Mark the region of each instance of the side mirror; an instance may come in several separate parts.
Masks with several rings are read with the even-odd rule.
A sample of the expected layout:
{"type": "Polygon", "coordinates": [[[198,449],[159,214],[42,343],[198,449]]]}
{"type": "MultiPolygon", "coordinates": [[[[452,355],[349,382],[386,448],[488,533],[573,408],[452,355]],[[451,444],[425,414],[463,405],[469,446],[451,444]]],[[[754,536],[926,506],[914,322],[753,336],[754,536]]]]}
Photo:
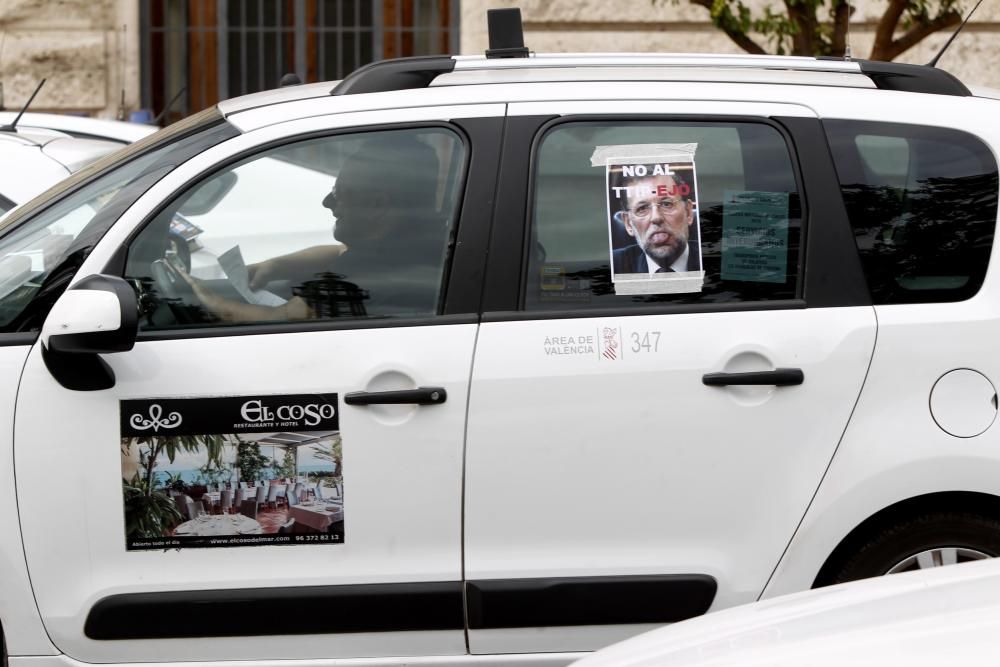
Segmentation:
{"type": "Polygon", "coordinates": [[[114,387],[115,379],[112,369],[98,354],[128,351],[134,346],[138,328],[138,306],[136,294],[130,285],[122,278],[105,275],[90,275],[72,286],[54,304],[47,317],[41,331],[42,356],[48,369],[59,384],[68,389],[82,391],[105,389],[114,387]]]}

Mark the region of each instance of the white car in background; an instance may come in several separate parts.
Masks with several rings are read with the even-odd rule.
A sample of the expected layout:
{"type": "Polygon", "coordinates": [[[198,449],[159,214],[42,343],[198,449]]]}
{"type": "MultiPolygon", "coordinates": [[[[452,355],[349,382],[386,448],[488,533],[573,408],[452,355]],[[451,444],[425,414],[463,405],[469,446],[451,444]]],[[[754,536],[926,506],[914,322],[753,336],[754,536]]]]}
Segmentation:
{"type": "Polygon", "coordinates": [[[0,214],[4,214],[14,207],[27,201],[78,170],[100,158],[121,148],[123,144],[116,140],[81,138],[51,130],[36,130],[18,126],[17,131],[0,131],[0,214]]]}
{"type": "MultiPolygon", "coordinates": [[[[156,132],[160,128],[154,125],[60,114],[25,112],[17,123],[17,128],[21,132],[39,133],[49,131],[56,131],[66,135],[87,139],[98,139],[116,142],[123,145],[134,142],[156,132]]],[[[17,118],[18,113],[14,111],[0,112],[0,126],[10,125],[17,118]]]]}
{"type": "Polygon", "coordinates": [[[819,667],[960,664],[986,659],[1000,648],[1000,562],[992,560],[969,563],[956,567],[926,569],[835,586],[749,604],[668,626],[610,646],[575,663],[573,667],[718,667],[723,666],[758,667],[819,667]]]}

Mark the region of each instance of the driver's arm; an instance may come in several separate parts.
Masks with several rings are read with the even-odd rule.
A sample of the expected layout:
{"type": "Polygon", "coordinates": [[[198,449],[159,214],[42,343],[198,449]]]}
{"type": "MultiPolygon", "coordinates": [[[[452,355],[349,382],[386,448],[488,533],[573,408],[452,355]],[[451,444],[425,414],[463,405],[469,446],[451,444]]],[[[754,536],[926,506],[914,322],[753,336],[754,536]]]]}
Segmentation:
{"type": "Polygon", "coordinates": [[[312,278],[328,270],[333,261],[346,250],[346,246],[330,244],[306,248],[298,251],[259,262],[248,266],[251,290],[263,289],[270,281],[283,280],[301,281],[312,278]]]}
{"type": "Polygon", "coordinates": [[[174,267],[170,267],[176,272],[190,285],[193,292],[207,310],[227,322],[252,322],[304,320],[314,317],[313,311],[301,297],[295,296],[283,304],[276,306],[266,306],[237,301],[221,296],[204,286],[201,281],[174,267]]]}

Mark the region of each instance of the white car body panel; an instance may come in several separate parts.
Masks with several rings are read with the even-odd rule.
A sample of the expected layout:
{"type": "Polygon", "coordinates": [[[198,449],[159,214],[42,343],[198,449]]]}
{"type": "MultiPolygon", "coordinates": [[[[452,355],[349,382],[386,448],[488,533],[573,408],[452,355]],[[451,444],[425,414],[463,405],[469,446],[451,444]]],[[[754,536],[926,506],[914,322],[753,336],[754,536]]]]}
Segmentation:
{"type": "Polygon", "coordinates": [[[30,134],[23,130],[15,134],[0,133],[0,172],[3,176],[0,186],[0,195],[19,205],[36,196],[77,170],[104,156],[121,148],[120,143],[101,140],[81,139],[59,134],[30,134]]]}
{"type": "Polygon", "coordinates": [[[4,176],[0,193],[16,204],[22,203],[40,193],[53,184],[67,177],[70,173],[68,168],[43,154],[40,147],[18,140],[11,141],[5,136],[0,135],[0,171],[4,176]]]}
{"type": "Polygon", "coordinates": [[[75,172],[87,165],[108,154],[120,149],[122,145],[116,142],[93,139],[84,139],[72,137],[59,137],[48,142],[42,147],[42,152],[66,167],[70,173],[75,172]]]}
{"type": "MultiPolygon", "coordinates": [[[[535,577],[706,573],[719,581],[714,610],[754,600],[761,591],[793,533],[828,464],[854,406],[874,344],[875,322],[871,307],[837,309],[795,310],[484,323],[479,338],[470,405],[466,481],[466,577],[473,580],[535,577]],[[706,372],[764,370],[768,367],[801,367],[806,378],[802,386],[723,389],[701,385],[706,372]],[[624,357],[615,363],[593,355],[547,356],[542,342],[548,337],[597,335],[606,327],[620,330],[624,357]],[[662,332],[659,353],[628,354],[632,333],[662,332]],[[515,405],[521,417],[512,423],[507,414],[515,405]],[[661,397],[654,392],[665,386],[678,388],[661,397]]],[[[470,630],[470,649],[475,653],[495,652],[503,645],[518,650],[593,650],[617,631],[619,639],[643,629],[619,625],[599,633],[592,628],[529,628],[518,631],[470,630]]]]}
{"type": "MultiPolygon", "coordinates": [[[[978,295],[966,301],[954,303],[876,306],[878,338],[870,370],[858,406],[830,468],[793,542],[761,597],[770,597],[810,587],[828,556],[844,537],[879,509],[922,495],[960,490],[1000,496],[1000,459],[996,455],[1000,438],[996,423],[976,437],[962,438],[948,434],[936,425],[929,408],[930,394],[935,382],[949,370],[969,368],[982,373],[998,387],[1000,367],[992,351],[1000,329],[1000,310],[991,296],[1000,286],[1000,276],[993,265],[988,272],[978,295]]],[[[989,109],[995,103],[973,100],[983,113],[971,112],[959,123],[964,131],[973,132],[994,147],[1000,144],[1000,137],[989,109]]],[[[920,106],[898,111],[901,123],[941,124],[942,118],[920,106]]],[[[994,238],[993,257],[998,249],[994,238]]]]}
{"type": "MultiPolygon", "coordinates": [[[[117,376],[116,388],[107,392],[72,392],[59,387],[46,369],[37,346],[33,349],[18,396],[21,413],[16,441],[47,445],[19,448],[16,464],[30,470],[57,456],[74,463],[62,466],[51,482],[82,501],[66,508],[61,495],[29,484],[18,489],[21,508],[35,518],[23,531],[36,596],[48,632],[59,649],[81,661],[308,659],[331,657],[465,654],[463,631],[372,633],[295,637],[294,647],[270,637],[101,642],[84,637],[83,622],[93,603],[109,595],[134,591],[204,588],[243,588],[260,579],[259,572],[283,572],[260,585],[275,586],[461,580],[461,489],[466,400],[477,325],[469,324],[153,341],[140,343],[128,353],[105,356],[117,376]],[[118,446],[118,399],[164,396],[203,396],[388,390],[407,386],[444,386],[450,396],[446,404],[416,411],[404,405],[341,409],[346,464],[358,480],[379,480],[376,487],[347,480],[345,545],[262,547],[240,550],[238,560],[229,549],[185,550],[178,552],[124,552],[118,446]],[[54,411],[81,415],[52,429],[42,415],[54,411]],[[68,529],[54,534],[43,516],[64,516],[68,529]],[[55,544],[68,542],[82,546],[72,559],[55,544]],[[393,499],[393,492],[415,487],[405,504],[393,499]],[[89,447],[80,447],[78,433],[88,433],[89,447]],[[424,471],[418,484],[412,477],[415,468],[424,471]],[[387,459],[396,462],[391,471],[382,469],[387,459]],[[424,457],[435,462],[430,467],[419,464],[424,457]]],[[[114,225],[83,264],[73,281],[100,271],[121,242],[160,205],[162,198],[222,161],[284,136],[338,126],[382,123],[401,119],[386,113],[351,117],[309,118],[235,137],[194,157],[156,183],[114,225]]],[[[502,106],[424,109],[426,119],[502,115],[502,106]]],[[[326,239],[334,224],[327,210],[326,239]]]]}
{"type": "Polygon", "coordinates": [[[408,91],[404,99],[394,92],[357,95],[312,97],[284,104],[258,107],[234,112],[227,118],[244,131],[284,121],[290,117],[431,106],[482,103],[561,102],[592,100],[597,97],[620,113],[631,112],[627,100],[671,100],[671,107],[659,109],[659,113],[675,113],[673,103],[686,101],[754,102],[762,99],[774,104],[800,105],[808,108],[821,117],[881,120],[891,117],[901,121],[938,126],[970,128],[984,126],[983,122],[995,113],[996,101],[991,99],[940,95],[917,95],[895,91],[811,86],[770,85],[765,83],[599,81],[600,95],[596,97],[593,82],[556,82],[502,84],[454,87],[444,86],[408,91]],[[919,97],[921,104],[914,104],[914,97],[919,97]]]}
{"type": "MultiPolygon", "coordinates": [[[[106,355],[118,381],[109,391],[75,392],[61,388],[47,371],[37,345],[28,359],[18,395],[15,468],[47,471],[44,485],[25,477],[17,487],[26,557],[35,595],[48,634],[61,651],[84,662],[122,662],[277,659],[368,656],[465,654],[463,631],[363,633],[297,636],[294,642],[278,641],[273,637],[100,641],[83,636],[84,621],[93,604],[106,596],[128,592],[369,583],[459,581],[461,577],[461,472],[466,398],[476,325],[450,325],[140,342],[128,354],[106,355]],[[121,484],[119,400],[132,398],[238,396],[261,394],[338,393],[395,389],[406,384],[444,386],[450,397],[446,404],[419,411],[413,406],[342,407],[340,419],[345,442],[345,488],[345,544],[138,552],[125,552],[121,484]],[[73,419],[52,419],[52,415],[74,415],[73,419]]],[[[295,610],[249,608],[247,614],[291,613],[295,610]]]]}
{"type": "MultiPolygon", "coordinates": [[[[292,663],[304,667],[372,667],[377,664],[382,667],[564,667],[583,655],[574,653],[549,653],[545,654],[510,654],[495,656],[471,656],[387,657],[376,660],[369,658],[317,659],[292,663]]],[[[65,656],[39,657],[10,657],[9,667],[86,667],[92,663],[77,661],[65,656]]],[[[213,663],[222,667],[287,667],[290,661],[279,659],[260,659],[228,662],[217,661],[213,663]]],[[[171,663],[173,667],[204,667],[205,662],[177,662],[171,663]]],[[[149,663],[123,663],[123,667],[136,667],[149,663]]]]}
{"type": "MultiPolygon", "coordinates": [[[[75,136],[109,140],[124,144],[135,142],[159,130],[156,126],[137,123],[60,114],[38,113],[29,111],[23,114],[18,122],[17,127],[20,131],[36,131],[53,130],[75,136]]],[[[0,112],[0,126],[12,123],[19,113],[15,111],[0,112]]]]}
{"type": "Polygon", "coordinates": [[[0,528],[6,537],[0,541],[0,565],[5,577],[4,593],[0,597],[0,618],[3,622],[3,631],[9,647],[11,639],[16,640],[17,651],[23,655],[50,655],[58,653],[48,638],[38,613],[26,564],[21,535],[21,524],[17,506],[14,452],[14,407],[22,370],[31,346],[26,344],[0,347],[0,407],[0,428],[2,432],[0,439],[0,496],[8,511],[0,513],[0,528]]]}
{"type": "Polygon", "coordinates": [[[122,327],[120,302],[113,293],[94,290],[80,290],[68,293],[54,305],[39,336],[41,343],[47,347],[52,335],[86,333],[104,330],[111,331],[122,327]]]}
{"type": "MultiPolygon", "coordinates": [[[[638,574],[709,574],[719,583],[712,610],[756,600],[771,575],[822,478],[856,403],[875,343],[875,316],[872,307],[845,308],[587,318],[483,323],[472,381],[466,469],[466,575],[470,580],[638,574]],[[802,386],[714,388],[702,385],[701,376],[708,372],[766,370],[782,367],[802,368],[806,379],[802,386]],[[604,328],[619,330],[623,356],[617,365],[595,355],[547,356],[543,342],[549,337],[589,336],[597,348],[604,328]],[[629,354],[631,337],[661,333],[660,352],[629,354]],[[500,406],[516,406],[520,417],[512,423],[500,406]],[[516,478],[517,495],[505,491],[516,478]]],[[[475,630],[468,632],[471,652],[590,650],[649,628],[637,625],[475,630]]],[[[671,112],[717,116],[813,116],[800,105],[735,103],[671,103],[671,112]]],[[[622,107],[620,102],[511,103],[510,115],[581,114],[614,116],[622,107]]],[[[660,102],[628,101],[630,113],[663,112],[660,102]]]]}
{"type": "Polygon", "coordinates": [[[991,351],[1000,332],[1000,312],[988,297],[990,283],[998,279],[993,273],[978,296],[966,302],[918,306],[901,305],[876,307],[879,330],[872,366],[856,410],[832,465],[801,527],[763,596],[769,597],[810,587],[822,563],[843,537],[872,514],[872,508],[883,508],[916,496],[959,490],[997,495],[1000,463],[996,455],[1000,437],[995,425],[979,436],[959,439],[936,426],[928,405],[932,386],[945,373],[956,368],[974,368],[990,378],[1000,378],[1000,366],[991,351]]]}
{"type": "Polygon", "coordinates": [[[657,630],[610,647],[574,663],[574,667],[650,667],[669,664],[673,667],[721,667],[728,664],[746,667],[841,667],[846,664],[862,667],[906,664],[930,667],[943,664],[965,664],[986,661],[1000,648],[1000,562],[985,561],[883,577],[785,596],[724,611],[657,630]]]}

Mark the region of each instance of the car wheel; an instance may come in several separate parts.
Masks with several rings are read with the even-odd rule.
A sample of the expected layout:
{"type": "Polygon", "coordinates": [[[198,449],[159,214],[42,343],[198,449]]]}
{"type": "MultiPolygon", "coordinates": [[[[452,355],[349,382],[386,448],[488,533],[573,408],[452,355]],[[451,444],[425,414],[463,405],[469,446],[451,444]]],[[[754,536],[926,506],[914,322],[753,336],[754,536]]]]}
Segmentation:
{"type": "Polygon", "coordinates": [[[835,584],[859,579],[995,557],[1000,555],[1000,520],[975,514],[960,512],[932,512],[898,522],[877,532],[850,557],[829,583],[835,584]]]}

